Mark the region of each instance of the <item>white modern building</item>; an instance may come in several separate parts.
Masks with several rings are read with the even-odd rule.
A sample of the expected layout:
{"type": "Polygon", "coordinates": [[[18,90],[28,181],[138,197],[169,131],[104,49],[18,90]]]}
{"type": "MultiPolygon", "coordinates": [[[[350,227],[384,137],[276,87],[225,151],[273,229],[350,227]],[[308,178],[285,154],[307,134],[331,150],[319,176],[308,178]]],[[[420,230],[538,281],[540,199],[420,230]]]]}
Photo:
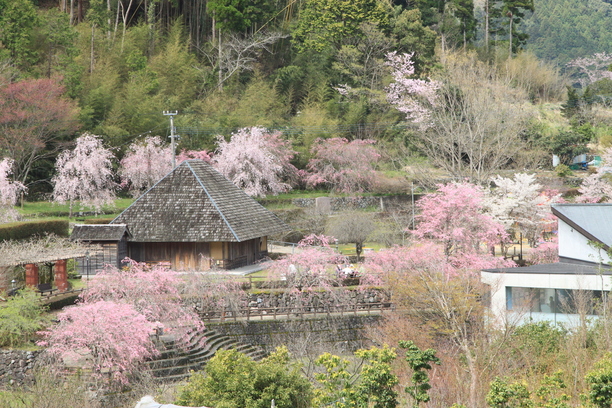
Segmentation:
{"type": "Polygon", "coordinates": [[[559,263],[545,264],[516,268],[489,269],[481,271],[481,280],[490,287],[490,296],[488,300],[492,313],[500,324],[531,319],[536,321],[547,320],[572,326],[578,323],[581,317],[593,318],[597,316],[603,301],[603,295],[612,289],[612,260],[608,252],[612,246],[612,204],[555,204],[553,208],[553,214],[558,217],[559,263]]]}

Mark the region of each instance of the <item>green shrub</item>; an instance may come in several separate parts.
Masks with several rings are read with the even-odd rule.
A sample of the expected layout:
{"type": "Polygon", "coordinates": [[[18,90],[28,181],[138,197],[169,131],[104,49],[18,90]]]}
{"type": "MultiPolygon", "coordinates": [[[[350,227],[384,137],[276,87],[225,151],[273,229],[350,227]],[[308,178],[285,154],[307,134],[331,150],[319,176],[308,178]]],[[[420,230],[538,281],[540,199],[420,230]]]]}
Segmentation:
{"type": "Polygon", "coordinates": [[[39,301],[35,292],[30,289],[24,289],[14,296],[8,299],[0,308],[0,347],[15,347],[27,344],[35,333],[43,328],[42,322],[44,307],[39,301]]]}
{"type": "Polygon", "coordinates": [[[68,237],[68,221],[64,220],[47,220],[45,221],[36,221],[16,222],[0,225],[0,241],[14,240],[27,239],[33,236],[39,236],[52,234],[61,237],[68,237]]]}
{"type": "Polygon", "coordinates": [[[566,165],[562,164],[558,164],[555,169],[557,176],[564,178],[567,177],[571,176],[573,173],[571,169],[566,165]]]}
{"type": "Polygon", "coordinates": [[[87,224],[109,224],[114,218],[115,217],[111,218],[91,218],[85,219],[84,223],[87,224]]]}
{"type": "Polygon", "coordinates": [[[181,405],[198,406],[203,405],[229,408],[237,407],[265,408],[270,406],[270,401],[274,400],[277,408],[305,408],[311,406],[312,390],[310,382],[300,373],[301,366],[297,363],[291,361],[286,347],[280,347],[268,357],[260,361],[254,361],[244,354],[232,349],[218,351],[204,368],[205,374],[197,372],[193,373],[186,385],[181,388],[177,403],[181,405]]]}
{"type": "Polygon", "coordinates": [[[17,222],[0,225],[0,241],[5,240],[20,240],[29,238],[33,236],[39,236],[53,234],[63,238],[68,236],[68,220],[46,220],[44,221],[39,221],[17,222]]]}

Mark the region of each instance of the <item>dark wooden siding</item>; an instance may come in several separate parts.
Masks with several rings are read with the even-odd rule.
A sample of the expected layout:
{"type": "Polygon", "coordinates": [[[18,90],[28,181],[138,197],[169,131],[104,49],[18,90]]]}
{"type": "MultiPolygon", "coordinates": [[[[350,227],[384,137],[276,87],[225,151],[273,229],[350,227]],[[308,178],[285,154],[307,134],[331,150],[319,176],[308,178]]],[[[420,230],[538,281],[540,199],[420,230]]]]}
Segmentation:
{"type": "Polygon", "coordinates": [[[121,267],[121,261],[127,254],[120,254],[118,250],[119,246],[117,242],[93,242],[91,243],[100,246],[100,249],[90,251],[89,260],[89,264],[86,257],[76,259],[76,270],[81,276],[94,275],[101,270],[107,265],[111,265],[121,267]]]}
{"type": "Polygon", "coordinates": [[[118,242],[117,251],[117,267],[119,268],[123,267],[122,262],[124,258],[128,257],[128,245],[126,237],[125,236],[118,242]]]}
{"type": "Polygon", "coordinates": [[[243,242],[235,243],[229,243],[229,261],[234,262],[239,261],[244,259],[247,262],[243,264],[245,265],[252,264],[261,259],[262,255],[261,247],[262,247],[261,238],[255,238],[257,239],[248,240],[243,242]]]}
{"type": "Polygon", "coordinates": [[[180,271],[191,270],[204,270],[209,268],[209,243],[203,243],[175,242],[168,243],[146,242],[147,243],[129,242],[128,247],[129,257],[136,261],[150,263],[169,262],[172,269],[180,271]]]}

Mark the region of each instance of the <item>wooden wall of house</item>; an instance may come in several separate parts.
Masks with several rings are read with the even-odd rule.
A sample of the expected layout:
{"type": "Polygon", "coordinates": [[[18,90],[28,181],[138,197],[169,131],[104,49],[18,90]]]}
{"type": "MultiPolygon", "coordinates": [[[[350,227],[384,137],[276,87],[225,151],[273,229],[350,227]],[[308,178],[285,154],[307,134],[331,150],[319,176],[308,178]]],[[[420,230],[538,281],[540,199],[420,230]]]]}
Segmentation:
{"type": "Polygon", "coordinates": [[[232,266],[236,267],[256,263],[267,251],[267,239],[263,237],[242,242],[182,243],[178,242],[170,243],[146,243],[128,242],[128,256],[135,261],[151,263],[169,262],[174,270],[206,270],[210,268],[212,259],[212,263],[222,267],[232,266]]]}
{"type": "Polygon", "coordinates": [[[170,262],[172,269],[180,271],[193,270],[205,270],[209,268],[210,247],[208,243],[172,242],[169,243],[153,242],[140,243],[136,242],[128,242],[128,249],[129,257],[136,261],[151,263],[170,262]]]}
{"type": "Polygon", "coordinates": [[[123,266],[122,262],[125,258],[129,256],[128,249],[128,245],[126,237],[125,236],[118,242],[117,247],[117,265],[119,269],[123,266]]]}
{"type": "Polygon", "coordinates": [[[240,258],[246,257],[246,264],[251,264],[259,260],[261,251],[262,244],[261,242],[262,238],[257,238],[251,240],[240,242],[233,242],[229,244],[229,255],[228,259],[232,261],[237,260],[240,258]]]}
{"type": "Polygon", "coordinates": [[[117,242],[99,241],[98,242],[92,241],[92,248],[89,255],[89,264],[86,257],[78,258],[76,260],[76,270],[81,276],[93,275],[102,270],[107,265],[112,265],[119,268],[122,266],[121,262],[127,255],[127,251],[121,249],[121,241],[117,242]]]}

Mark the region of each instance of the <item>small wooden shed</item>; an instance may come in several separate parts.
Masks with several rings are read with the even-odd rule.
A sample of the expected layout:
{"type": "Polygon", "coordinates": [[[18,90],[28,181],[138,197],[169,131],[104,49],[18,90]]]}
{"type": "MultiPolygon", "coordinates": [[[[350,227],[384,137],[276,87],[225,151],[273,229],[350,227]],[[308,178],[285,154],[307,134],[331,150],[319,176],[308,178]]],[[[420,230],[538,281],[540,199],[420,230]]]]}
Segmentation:
{"type": "Polygon", "coordinates": [[[99,270],[104,268],[108,264],[121,268],[121,261],[128,256],[127,242],[130,236],[129,230],[125,224],[102,225],[98,224],[78,224],[74,226],[70,239],[77,241],[92,244],[92,250],[88,252],[86,256],[77,259],[77,271],[82,275],[93,275],[99,270]]]}
{"type": "MultiPolygon", "coordinates": [[[[112,222],[110,226],[123,225],[127,230],[127,255],[134,261],[152,263],[169,263],[174,270],[206,270],[212,267],[231,269],[254,263],[268,254],[267,237],[290,230],[286,224],[228,180],[211,166],[200,160],[188,160],[178,166],[141,196],[112,222]]],[[[80,235],[79,240],[90,241],[95,234],[93,226],[88,233],[80,235]]]]}

